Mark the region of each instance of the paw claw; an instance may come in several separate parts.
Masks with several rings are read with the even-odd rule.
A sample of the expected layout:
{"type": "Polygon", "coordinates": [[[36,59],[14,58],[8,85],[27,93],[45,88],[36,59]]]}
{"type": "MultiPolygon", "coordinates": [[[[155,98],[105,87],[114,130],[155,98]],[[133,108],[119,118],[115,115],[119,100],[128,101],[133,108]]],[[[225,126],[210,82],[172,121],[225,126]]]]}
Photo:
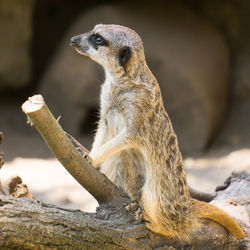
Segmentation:
{"type": "Polygon", "coordinates": [[[93,165],[93,161],[90,157],[89,154],[85,154],[84,156],[83,154],[83,158],[90,164],[93,165]]]}

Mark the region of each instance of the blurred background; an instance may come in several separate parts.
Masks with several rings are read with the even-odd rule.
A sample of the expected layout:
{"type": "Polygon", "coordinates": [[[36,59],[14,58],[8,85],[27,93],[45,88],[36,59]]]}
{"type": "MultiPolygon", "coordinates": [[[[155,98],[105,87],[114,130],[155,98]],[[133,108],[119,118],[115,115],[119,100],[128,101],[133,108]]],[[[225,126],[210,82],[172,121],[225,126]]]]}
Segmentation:
{"type": "Polygon", "coordinates": [[[20,175],[37,199],[67,207],[93,211],[96,205],[95,201],[75,181],[54,158],[35,129],[27,125],[25,116],[20,109],[22,104],[30,95],[41,93],[55,117],[61,116],[60,122],[65,130],[90,150],[96,123],[100,86],[104,78],[103,71],[99,66],[87,58],[79,55],[69,46],[70,37],[89,31],[98,23],[113,23],[127,26],[135,30],[143,38],[147,62],[160,84],[166,109],[173,123],[185,161],[189,183],[197,189],[210,192],[227,178],[232,171],[246,170],[250,173],[250,2],[242,0],[216,0],[135,1],[87,0],[83,1],[41,0],[0,0],[0,129],[4,134],[2,148],[5,153],[5,164],[0,171],[0,179],[5,181],[14,174],[20,175]]]}

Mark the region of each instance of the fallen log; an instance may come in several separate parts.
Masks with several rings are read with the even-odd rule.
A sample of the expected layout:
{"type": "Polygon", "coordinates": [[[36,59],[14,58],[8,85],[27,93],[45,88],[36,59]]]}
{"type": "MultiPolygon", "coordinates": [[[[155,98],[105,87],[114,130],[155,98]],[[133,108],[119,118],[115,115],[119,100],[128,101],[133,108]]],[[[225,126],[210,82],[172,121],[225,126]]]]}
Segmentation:
{"type": "Polygon", "coordinates": [[[133,215],[124,209],[116,209],[108,204],[102,205],[98,208],[96,213],[85,213],[79,210],[64,209],[37,201],[24,198],[15,198],[3,195],[0,195],[0,248],[3,249],[7,248],[11,249],[15,248],[32,249],[170,249],[205,249],[210,246],[210,249],[247,249],[249,246],[250,227],[245,214],[249,212],[249,196],[247,196],[250,192],[250,175],[245,172],[231,174],[230,183],[225,189],[218,191],[215,201],[217,205],[221,204],[225,208],[224,202],[227,202],[226,210],[228,211],[237,205],[231,201],[237,202],[240,213],[231,215],[236,217],[245,231],[246,235],[245,239],[241,241],[235,239],[222,227],[212,221],[204,219],[199,232],[194,233],[192,242],[184,244],[172,239],[168,239],[150,232],[145,228],[144,224],[136,221],[133,215]]]}

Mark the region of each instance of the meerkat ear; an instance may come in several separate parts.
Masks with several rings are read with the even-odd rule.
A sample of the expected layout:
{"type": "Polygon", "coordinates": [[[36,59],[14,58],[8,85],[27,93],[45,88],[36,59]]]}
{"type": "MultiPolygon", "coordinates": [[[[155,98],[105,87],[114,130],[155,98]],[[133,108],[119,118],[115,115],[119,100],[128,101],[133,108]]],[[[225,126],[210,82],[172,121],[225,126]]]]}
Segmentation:
{"type": "Polygon", "coordinates": [[[124,67],[127,63],[131,57],[132,53],[130,47],[125,47],[123,48],[119,51],[118,56],[119,64],[124,67]]]}

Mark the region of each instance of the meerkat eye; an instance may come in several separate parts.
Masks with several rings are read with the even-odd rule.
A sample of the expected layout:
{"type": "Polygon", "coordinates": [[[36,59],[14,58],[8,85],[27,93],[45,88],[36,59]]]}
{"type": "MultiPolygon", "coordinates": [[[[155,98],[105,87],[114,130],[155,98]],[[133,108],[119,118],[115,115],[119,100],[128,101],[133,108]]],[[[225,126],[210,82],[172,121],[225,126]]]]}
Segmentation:
{"type": "Polygon", "coordinates": [[[96,37],[95,35],[95,43],[99,45],[103,44],[104,41],[102,37],[97,35],[96,37]]]}
{"type": "Polygon", "coordinates": [[[89,39],[90,41],[93,45],[95,49],[98,49],[98,46],[107,46],[108,44],[106,40],[101,36],[97,34],[92,34],[94,35],[91,35],[89,39]]]}
{"type": "Polygon", "coordinates": [[[130,48],[128,47],[124,47],[126,48],[122,48],[119,53],[118,56],[119,64],[124,67],[127,63],[131,57],[132,53],[130,48]]]}

